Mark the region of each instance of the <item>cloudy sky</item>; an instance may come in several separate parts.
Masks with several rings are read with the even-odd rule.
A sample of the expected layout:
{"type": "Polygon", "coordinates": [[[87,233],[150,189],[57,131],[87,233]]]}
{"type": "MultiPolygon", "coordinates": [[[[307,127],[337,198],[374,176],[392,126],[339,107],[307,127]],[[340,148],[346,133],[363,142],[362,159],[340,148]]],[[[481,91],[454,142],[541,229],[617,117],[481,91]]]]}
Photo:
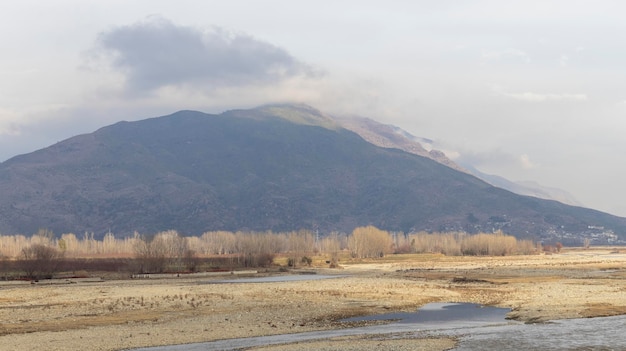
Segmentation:
{"type": "Polygon", "coordinates": [[[113,0],[99,1],[69,0],[27,1],[4,3],[0,16],[0,162],[121,120],[134,120],[168,114],[186,108],[215,114],[231,108],[249,108],[272,102],[303,102],[331,114],[359,115],[402,127],[413,134],[435,140],[436,146],[460,162],[470,162],[482,171],[515,180],[529,180],[568,191],[586,206],[626,217],[626,164],[622,156],[626,146],[626,3],[620,1],[534,1],[307,1],[113,0]]]}

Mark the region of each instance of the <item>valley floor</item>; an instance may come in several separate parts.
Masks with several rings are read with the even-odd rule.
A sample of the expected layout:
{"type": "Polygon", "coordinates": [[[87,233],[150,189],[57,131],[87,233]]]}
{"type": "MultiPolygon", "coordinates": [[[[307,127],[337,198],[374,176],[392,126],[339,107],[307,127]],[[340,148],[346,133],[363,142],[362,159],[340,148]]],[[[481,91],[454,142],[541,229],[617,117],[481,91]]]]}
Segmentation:
{"type": "MultiPolygon", "coordinates": [[[[496,257],[449,257],[438,255],[401,255],[363,262],[341,262],[342,269],[310,268],[305,273],[343,275],[333,279],[263,283],[240,283],[212,284],[216,280],[225,278],[206,275],[119,280],[51,280],[32,284],[25,282],[0,282],[0,344],[2,349],[27,350],[42,348],[49,350],[119,350],[139,347],[207,341],[230,338],[291,333],[348,327],[355,325],[337,321],[345,317],[402,311],[412,311],[429,302],[469,302],[511,308],[508,318],[529,322],[543,322],[548,320],[626,314],[626,253],[608,249],[570,250],[551,255],[496,257]]],[[[265,350],[311,349],[376,350],[386,349],[403,350],[445,350],[455,347],[454,339],[409,339],[379,340],[370,336],[321,341],[307,344],[276,346],[261,348],[265,350]]]]}

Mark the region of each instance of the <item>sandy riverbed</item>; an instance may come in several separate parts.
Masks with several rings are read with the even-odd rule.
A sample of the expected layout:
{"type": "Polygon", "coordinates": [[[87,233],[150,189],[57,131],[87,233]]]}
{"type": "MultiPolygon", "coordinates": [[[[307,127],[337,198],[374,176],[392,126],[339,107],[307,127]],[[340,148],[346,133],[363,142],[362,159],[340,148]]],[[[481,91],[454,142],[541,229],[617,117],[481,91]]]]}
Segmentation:
{"type": "MultiPolygon", "coordinates": [[[[336,320],[345,317],[397,311],[412,311],[429,302],[470,302],[512,308],[508,318],[529,322],[538,322],[556,319],[626,314],[626,255],[613,249],[571,250],[552,255],[497,257],[448,257],[436,255],[393,256],[374,261],[342,264],[342,269],[313,268],[318,274],[339,274],[348,276],[334,279],[289,282],[206,284],[221,277],[189,277],[133,280],[71,281],[62,280],[35,284],[16,282],[0,283],[0,345],[7,350],[31,350],[39,347],[48,350],[118,350],[139,347],[207,341],[220,339],[279,334],[348,327],[336,320]]],[[[454,339],[393,339],[369,336],[320,341],[305,344],[267,347],[263,350],[311,349],[378,350],[424,349],[443,350],[454,347],[454,339]]]]}

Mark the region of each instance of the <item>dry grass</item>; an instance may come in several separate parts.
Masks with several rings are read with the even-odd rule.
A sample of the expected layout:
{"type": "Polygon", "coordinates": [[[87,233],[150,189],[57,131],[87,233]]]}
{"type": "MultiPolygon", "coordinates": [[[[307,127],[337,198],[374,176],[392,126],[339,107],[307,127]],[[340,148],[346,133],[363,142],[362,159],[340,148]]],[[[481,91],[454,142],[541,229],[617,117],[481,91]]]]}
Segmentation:
{"type": "MultiPolygon", "coordinates": [[[[626,288],[626,255],[608,249],[592,251],[565,251],[561,254],[500,257],[450,257],[439,255],[397,255],[357,262],[345,257],[340,258],[341,270],[322,269],[324,257],[314,257],[313,267],[305,270],[321,273],[348,275],[338,279],[260,284],[206,284],[212,279],[205,276],[163,279],[93,281],[75,280],[31,284],[24,282],[0,283],[0,343],[9,350],[31,350],[33,345],[45,345],[50,350],[83,350],[87,344],[92,350],[116,350],[137,347],[340,328],[350,326],[336,321],[346,317],[395,311],[412,311],[429,302],[472,302],[512,308],[509,318],[532,322],[561,318],[602,316],[626,313],[623,298],[626,288]]],[[[376,349],[382,343],[394,349],[395,341],[356,339],[331,344],[316,342],[299,346],[321,349],[336,349],[332,345],[348,350],[355,345],[361,345],[361,349],[376,349]]],[[[431,341],[417,340],[403,340],[417,349],[431,341]]]]}

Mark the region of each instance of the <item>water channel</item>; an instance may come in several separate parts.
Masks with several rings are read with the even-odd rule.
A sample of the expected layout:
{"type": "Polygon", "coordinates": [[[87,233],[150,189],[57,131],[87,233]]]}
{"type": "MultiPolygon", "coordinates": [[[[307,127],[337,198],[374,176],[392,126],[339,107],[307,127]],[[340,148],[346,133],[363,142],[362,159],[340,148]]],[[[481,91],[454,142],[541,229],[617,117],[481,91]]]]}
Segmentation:
{"type": "MultiPolygon", "coordinates": [[[[608,350],[626,350],[626,316],[561,320],[539,324],[525,324],[504,319],[509,309],[483,306],[469,303],[432,303],[424,306],[414,313],[396,313],[350,318],[343,321],[386,320],[390,323],[351,328],[257,337],[219,340],[210,342],[135,349],[134,351],[191,351],[234,350],[267,345],[292,343],[347,336],[382,334],[397,335],[404,337],[420,338],[437,336],[442,337],[455,337],[459,342],[456,351],[495,350],[545,350],[554,351],[577,350],[593,351],[608,350]]],[[[342,276],[301,275],[303,276],[284,276],[215,281],[210,283],[248,282],[253,283],[337,278],[342,276]]]]}

